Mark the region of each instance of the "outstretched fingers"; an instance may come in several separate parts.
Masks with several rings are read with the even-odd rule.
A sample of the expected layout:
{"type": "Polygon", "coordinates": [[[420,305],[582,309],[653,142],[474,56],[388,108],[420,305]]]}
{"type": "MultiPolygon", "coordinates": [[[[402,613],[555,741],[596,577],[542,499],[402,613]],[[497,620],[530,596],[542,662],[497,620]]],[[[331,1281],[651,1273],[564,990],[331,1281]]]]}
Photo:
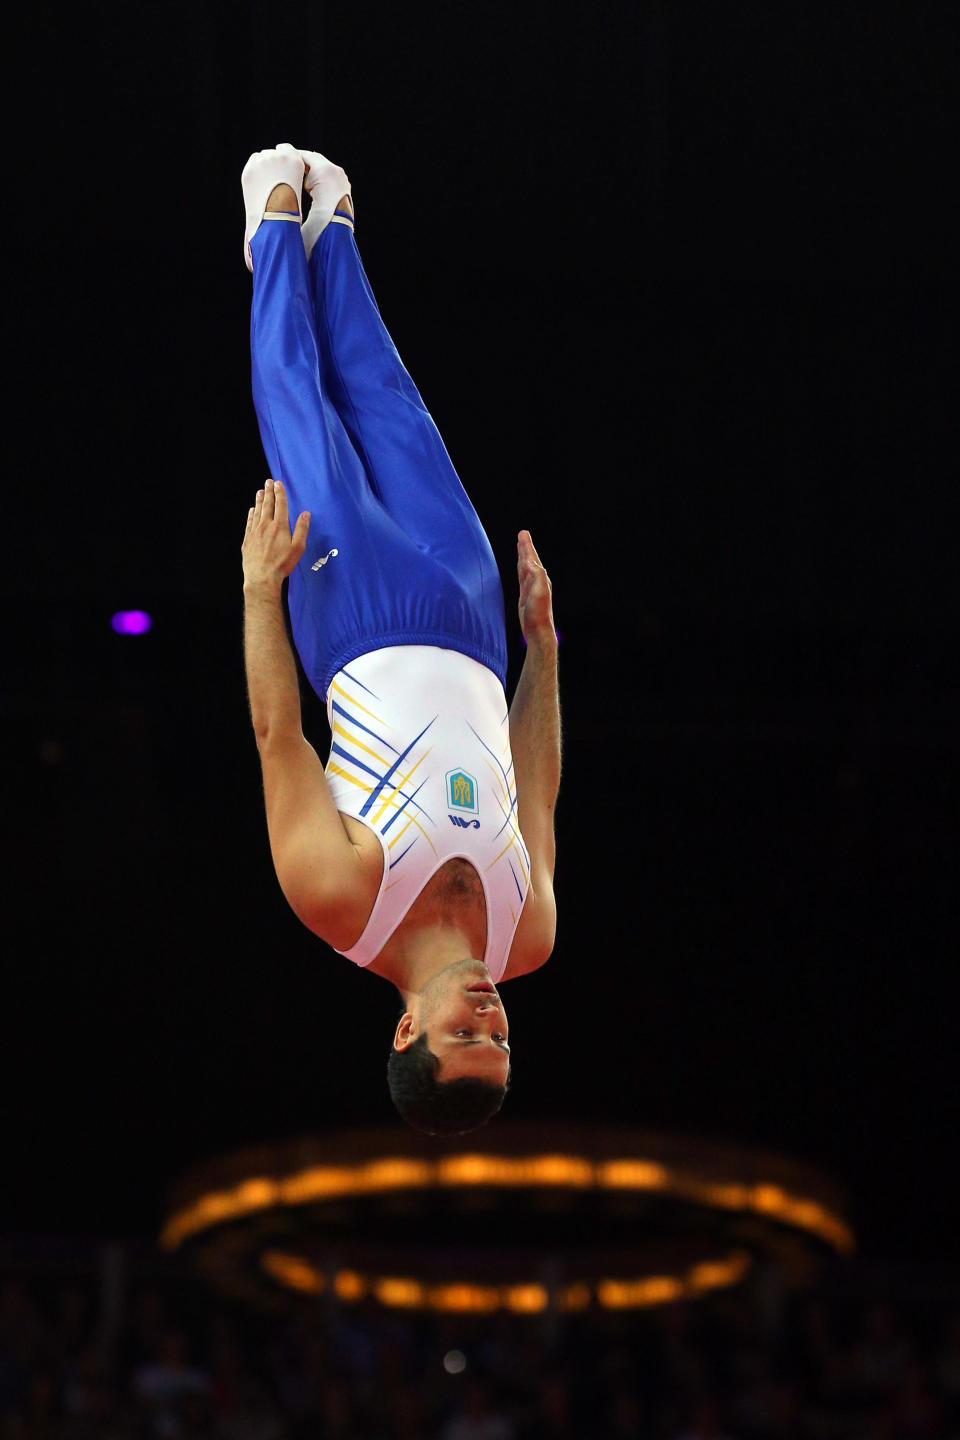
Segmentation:
{"type": "Polygon", "coordinates": [[[274,501],[274,514],[277,524],[286,526],[288,522],[288,503],[282,482],[274,481],[267,483],[271,485],[274,501]]]}
{"type": "MultiPolygon", "coordinates": [[[[305,548],[310,522],[310,512],[302,512],[298,517],[292,532],[291,541],[292,550],[297,551],[297,559],[301,556],[305,548]]],[[[274,485],[275,505],[275,515],[278,528],[289,529],[289,511],[285,488],[282,482],[276,481],[274,485]]]]}
{"type": "Polygon", "coordinates": [[[297,562],[304,553],[311,520],[309,512],[302,512],[297,519],[293,532],[291,542],[291,551],[295,556],[297,562]]]}
{"type": "Polygon", "coordinates": [[[529,530],[521,530],[518,535],[518,574],[522,577],[525,571],[544,568],[533,543],[529,530]]]}

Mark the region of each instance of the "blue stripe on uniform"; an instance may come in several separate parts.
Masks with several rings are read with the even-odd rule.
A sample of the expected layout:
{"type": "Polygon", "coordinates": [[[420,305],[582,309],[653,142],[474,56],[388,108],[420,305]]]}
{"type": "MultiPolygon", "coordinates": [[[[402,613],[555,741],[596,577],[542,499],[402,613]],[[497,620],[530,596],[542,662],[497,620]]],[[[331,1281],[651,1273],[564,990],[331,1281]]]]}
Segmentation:
{"type": "Polygon", "coordinates": [[[416,842],[418,837],[414,837],[410,844],[405,849],[396,859],[391,862],[388,868],[391,870],[406,855],[416,842]]]}
{"type": "Polygon", "coordinates": [[[433,718],[398,757],[385,775],[380,779],[380,783],[367,799],[359,813],[359,818],[365,817],[378,798],[384,787],[388,784],[396,770],[417,743],[435,722],[437,717],[433,718]]]}
{"type": "Polygon", "coordinates": [[[508,863],[515,882],[520,900],[522,905],[525,899],[525,893],[521,887],[516,875],[512,862],[508,859],[508,863]]]}
{"type": "MultiPolygon", "coordinates": [[[[506,790],[511,802],[508,817],[512,812],[516,804],[516,796],[510,796],[510,785],[507,773],[504,769],[499,759],[476,731],[469,721],[467,723],[472,732],[483,747],[494,760],[498,767],[503,778],[506,790]]],[[[503,826],[498,834],[502,832],[503,826]]]]}
{"type": "MultiPolygon", "coordinates": [[[[385,836],[387,832],[402,814],[406,807],[416,796],[427,782],[424,779],[411,796],[404,799],[404,804],[397,809],[382,829],[381,834],[385,836]]],[[[418,805],[421,814],[433,824],[432,818],[418,805]]]]}
{"type": "Polygon", "coordinates": [[[398,753],[395,747],[371,729],[357,720],[345,709],[335,701],[331,704],[333,712],[340,715],[356,728],[370,735],[396,754],[398,753]]]}
{"type": "Polygon", "coordinates": [[[352,675],[348,670],[345,669],[340,672],[344,675],[355,685],[362,689],[374,699],[379,701],[380,697],[352,675]]]}
{"type": "Polygon", "coordinates": [[[369,775],[382,784],[383,782],[383,777],[368,765],[351,754],[336,742],[332,742],[331,753],[338,755],[369,775]]]}

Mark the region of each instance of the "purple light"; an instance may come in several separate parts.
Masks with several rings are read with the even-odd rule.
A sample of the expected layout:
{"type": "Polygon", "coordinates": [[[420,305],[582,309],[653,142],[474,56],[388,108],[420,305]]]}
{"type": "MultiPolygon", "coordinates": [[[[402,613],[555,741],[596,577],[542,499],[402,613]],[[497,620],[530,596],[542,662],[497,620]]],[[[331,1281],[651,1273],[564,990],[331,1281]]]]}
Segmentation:
{"type": "Polygon", "coordinates": [[[152,618],[147,612],[140,610],[117,611],[111,618],[111,625],[115,633],[126,635],[139,635],[148,632],[152,627],[152,618]]]}

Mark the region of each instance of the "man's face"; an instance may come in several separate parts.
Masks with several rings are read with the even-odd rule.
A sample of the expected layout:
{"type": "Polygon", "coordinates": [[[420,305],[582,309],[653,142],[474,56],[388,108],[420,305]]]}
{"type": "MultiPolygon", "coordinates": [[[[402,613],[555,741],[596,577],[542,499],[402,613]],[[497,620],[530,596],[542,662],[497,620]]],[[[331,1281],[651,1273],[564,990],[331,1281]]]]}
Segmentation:
{"type": "Polygon", "coordinates": [[[507,1018],[495,986],[482,962],[471,960],[457,963],[441,973],[423,993],[419,1028],[426,1031],[428,1048],[438,1057],[440,1064],[438,1080],[444,1082],[463,1077],[482,1079],[498,1085],[506,1085],[510,1064],[507,1018]]]}

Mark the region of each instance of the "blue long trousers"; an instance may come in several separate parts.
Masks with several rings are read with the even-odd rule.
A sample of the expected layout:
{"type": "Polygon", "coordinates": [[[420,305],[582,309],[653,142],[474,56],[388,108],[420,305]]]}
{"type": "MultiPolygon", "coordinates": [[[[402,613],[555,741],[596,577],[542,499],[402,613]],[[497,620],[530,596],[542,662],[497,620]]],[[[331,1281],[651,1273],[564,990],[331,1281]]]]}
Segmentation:
{"type": "Polygon", "coordinates": [[[264,221],[250,242],[254,265],[251,334],[253,397],[270,474],[287,487],[291,524],[304,509],[312,514],[307,550],[290,577],[288,599],[294,640],[307,678],[323,700],[335,673],[364,652],[400,644],[432,645],[461,651],[489,667],[505,684],[506,652],[503,593],[492,549],[437,430],[382,321],[350,227],[331,222],[318,239],[308,266],[298,225],[284,221],[264,221]]]}

